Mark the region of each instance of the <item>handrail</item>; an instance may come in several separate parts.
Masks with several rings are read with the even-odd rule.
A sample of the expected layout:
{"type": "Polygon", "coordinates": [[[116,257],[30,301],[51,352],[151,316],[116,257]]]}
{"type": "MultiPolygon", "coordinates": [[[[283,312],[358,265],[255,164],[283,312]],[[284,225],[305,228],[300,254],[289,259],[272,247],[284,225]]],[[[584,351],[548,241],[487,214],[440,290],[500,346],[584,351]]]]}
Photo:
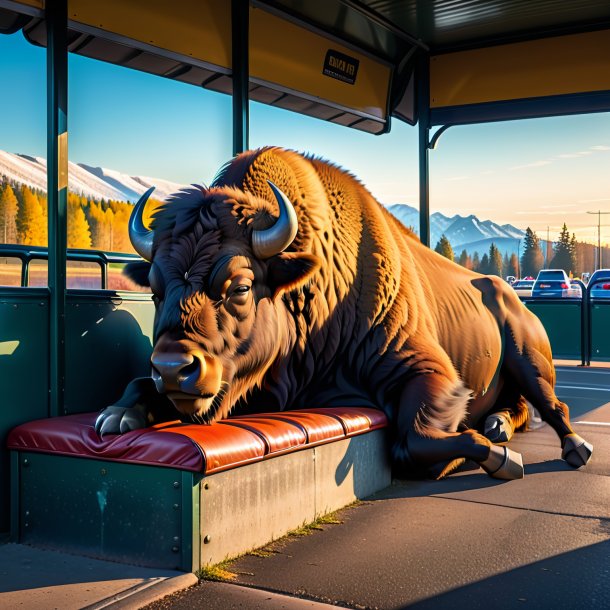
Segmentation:
{"type": "MultiPolygon", "coordinates": [[[[101,281],[102,289],[106,289],[107,285],[107,266],[111,263],[128,263],[142,261],[141,257],[135,254],[110,252],[95,250],[69,248],[66,252],[66,258],[68,261],[91,262],[99,264],[101,268],[101,281]]],[[[31,246],[16,244],[0,244],[0,257],[10,257],[19,258],[22,262],[21,287],[27,287],[28,271],[30,262],[34,260],[48,260],[48,248],[41,246],[31,246]]]]}

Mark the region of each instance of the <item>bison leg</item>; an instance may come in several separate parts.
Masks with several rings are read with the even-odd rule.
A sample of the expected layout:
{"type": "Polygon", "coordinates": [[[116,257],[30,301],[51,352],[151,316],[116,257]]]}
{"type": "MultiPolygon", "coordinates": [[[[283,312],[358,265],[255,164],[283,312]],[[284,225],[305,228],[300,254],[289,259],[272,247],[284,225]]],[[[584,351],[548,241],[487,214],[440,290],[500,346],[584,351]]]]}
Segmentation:
{"type": "Polygon", "coordinates": [[[98,416],[95,423],[95,431],[101,436],[108,434],[121,434],[134,430],[143,428],[155,423],[177,419],[177,415],[172,404],[166,396],[158,393],[152,378],[136,378],[129,383],[120,399],[114,404],[103,409],[98,416]]]}
{"type": "Polygon", "coordinates": [[[402,394],[397,425],[397,435],[392,450],[394,465],[401,473],[425,470],[437,477],[447,475],[462,459],[469,459],[479,463],[492,477],[506,479],[522,478],[523,474],[521,456],[505,447],[496,447],[484,436],[475,430],[455,431],[466,415],[466,408],[470,394],[459,381],[452,381],[438,374],[423,374],[409,381],[402,394]]]}
{"type": "Polygon", "coordinates": [[[526,400],[515,387],[515,385],[512,380],[504,385],[492,412],[486,418],[483,425],[483,434],[493,443],[505,443],[510,441],[515,431],[525,429],[529,418],[529,412],[526,400]]]}
{"type": "Polygon", "coordinates": [[[512,345],[506,356],[505,363],[510,369],[511,376],[519,383],[520,390],[526,399],[539,411],[541,418],[553,428],[561,440],[562,452],[562,458],[571,466],[577,468],[587,464],[592,454],[592,445],[588,443],[571,428],[568,406],[558,399],[554,391],[555,373],[552,360],[534,347],[525,348],[521,352],[512,345]]]}

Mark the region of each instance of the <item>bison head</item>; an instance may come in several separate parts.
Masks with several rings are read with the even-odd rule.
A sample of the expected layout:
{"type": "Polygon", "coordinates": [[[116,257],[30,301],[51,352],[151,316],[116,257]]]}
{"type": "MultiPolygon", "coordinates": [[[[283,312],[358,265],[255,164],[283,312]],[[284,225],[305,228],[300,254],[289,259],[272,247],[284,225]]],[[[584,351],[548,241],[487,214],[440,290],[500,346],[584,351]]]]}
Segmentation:
{"type": "Polygon", "coordinates": [[[233,187],[192,188],[177,194],[155,214],[151,230],[146,229],[142,220],[142,213],[150,192],[146,193],[134,208],[129,225],[130,238],[135,249],[145,260],[156,309],[154,328],[154,350],[151,358],[153,378],[158,391],[166,394],[185,419],[197,422],[209,422],[227,415],[234,404],[262,381],[265,373],[277,359],[285,355],[292,331],[282,301],[282,295],[303,285],[319,266],[318,258],[306,253],[287,252],[298,231],[297,215],[291,202],[283,192],[268,181],[268,197],[258,197],[233,187]]]}

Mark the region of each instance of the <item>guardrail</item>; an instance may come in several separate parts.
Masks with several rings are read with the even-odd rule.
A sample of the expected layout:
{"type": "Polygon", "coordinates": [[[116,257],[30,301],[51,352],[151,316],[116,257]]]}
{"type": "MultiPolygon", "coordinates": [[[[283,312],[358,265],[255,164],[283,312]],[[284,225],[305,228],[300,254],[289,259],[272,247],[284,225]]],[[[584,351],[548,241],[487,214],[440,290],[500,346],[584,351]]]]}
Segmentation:
{"type": "Polygon", "coordinates": [[[592,283],[586,286],[579,280],[571,281],[581,286],[582,298],[520,297],[529,310],[538,316],[547,331],[555,357],[581,359],[581,366],[589,366],[592,361],[610,360],[610,298],[591,298],[592,283]]]}

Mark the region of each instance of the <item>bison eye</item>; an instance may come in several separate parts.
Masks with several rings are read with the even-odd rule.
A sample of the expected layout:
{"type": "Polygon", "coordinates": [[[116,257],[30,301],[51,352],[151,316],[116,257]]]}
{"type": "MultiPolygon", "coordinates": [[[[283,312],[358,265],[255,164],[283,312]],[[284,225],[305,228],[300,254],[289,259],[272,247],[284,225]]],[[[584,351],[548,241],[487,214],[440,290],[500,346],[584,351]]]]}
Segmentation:
{"type": "Polygon", "coordinates": [[[243,295],[248,293],[250,290],[250,286],[246,285],[240,285],[235,288],[234,293],[239,295],[243,295]]]}

